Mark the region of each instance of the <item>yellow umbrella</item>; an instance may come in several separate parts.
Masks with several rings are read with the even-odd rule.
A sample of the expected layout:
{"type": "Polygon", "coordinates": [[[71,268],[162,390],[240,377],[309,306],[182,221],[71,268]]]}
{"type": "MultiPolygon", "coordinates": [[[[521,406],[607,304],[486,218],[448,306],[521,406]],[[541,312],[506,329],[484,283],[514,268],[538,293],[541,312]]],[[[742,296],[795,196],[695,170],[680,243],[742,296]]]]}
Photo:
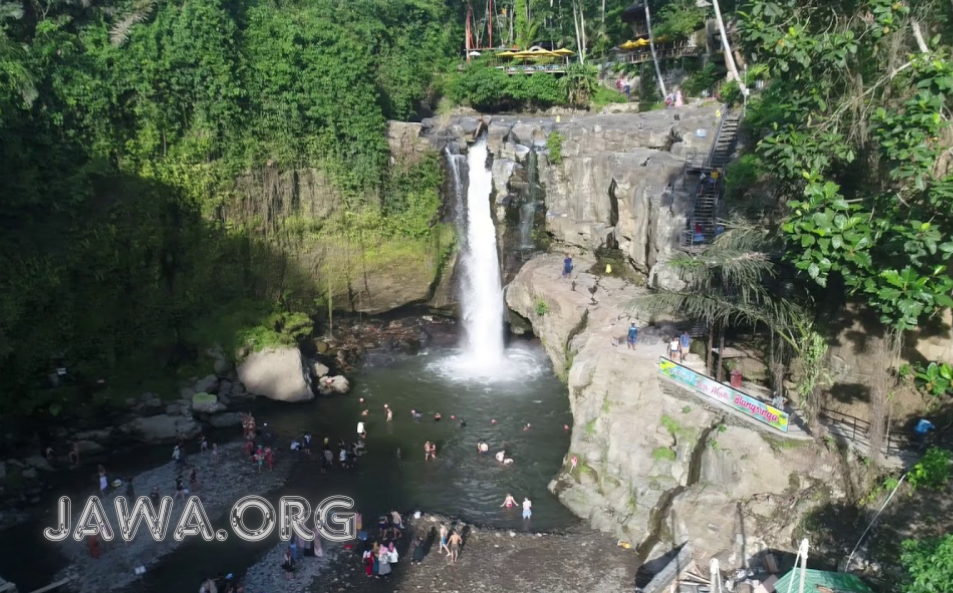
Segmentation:
{"type": "Polygon", "coordinates": [[[542,58],[546,57],[550,58],[554,57],[558,57],[560,54],[544,50],[537,51],[523,51],[515,53],[513,57],[518,58],[542,58]]]}
{"type": "Polygon", "coordinates": [[[625,42],[619,46],[620,49],[629,50],[639,47],[638,42],[636,41],[631,41],[631,40],[625,42]]]}
{"type": "Polygon", "coordinates": [[[574,55],[574,52],[565,48],[559,48],[561,49],[554,50],[552,53],[563,56],[569,56],[574,55]]]}
{"type": "Polygon", "coordinates": [[[507,50],[496,54],[497,57],[501,57],[510,58],[516,56],[516,52],[511,51],[507,50]]]}

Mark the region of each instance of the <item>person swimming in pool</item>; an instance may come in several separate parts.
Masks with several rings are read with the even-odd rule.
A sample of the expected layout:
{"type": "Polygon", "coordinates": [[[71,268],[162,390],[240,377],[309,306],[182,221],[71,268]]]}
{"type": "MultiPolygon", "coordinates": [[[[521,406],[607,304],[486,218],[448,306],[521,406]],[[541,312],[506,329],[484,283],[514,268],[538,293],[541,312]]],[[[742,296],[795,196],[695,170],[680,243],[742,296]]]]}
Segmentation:
{"type": "Polygon", "coordinates": [[[436,421],[440,421],[442,418],[441,414],[438,412],[439,413],[435,413],[433,418],[435,422],[436,421]]]}
{"type": "Polygon", "coordinates": [[[500,450],[502,451],[497,452],[495,456],[495,457],[497,461],[502,463],[504,461],[505,457],[505,450],[500,450]]]}
{"type": "Polygon", "coordinates": [[[504,502],[500,506],[502,507],[511,508],[517,505],[514,498],[510,493],[507,493],[504,502]]]}

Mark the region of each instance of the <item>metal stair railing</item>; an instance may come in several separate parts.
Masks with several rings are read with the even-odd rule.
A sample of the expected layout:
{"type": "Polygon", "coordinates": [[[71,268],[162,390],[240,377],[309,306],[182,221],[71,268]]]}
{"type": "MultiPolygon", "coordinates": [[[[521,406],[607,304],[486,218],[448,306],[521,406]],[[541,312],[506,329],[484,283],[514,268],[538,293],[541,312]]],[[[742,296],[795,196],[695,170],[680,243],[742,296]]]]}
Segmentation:
{"type": "MultiPolygon", "coordinates": [[[[710,177],[700,178],[696,186],[692,204],[692,215],[689,220],[689,228],[681,234],[680,247],[689,251],[698,251],[713,240],[716,231],[715,218],[722,193],[724,176],[722,175],[713,184],[710,177]],[[702,187],[702,183],[711,184],[709,188],[702,187]],[[696,232],[696,227],[700,227],[700,232],[696,232]]],[[[736,144],[740,125],[740,114],[726,110],[719,123],[712,145],[702,166],[697,168],[693,157],[691,168],[709,175],[713,170],[723,168],[728,162],[736,144]]]]}

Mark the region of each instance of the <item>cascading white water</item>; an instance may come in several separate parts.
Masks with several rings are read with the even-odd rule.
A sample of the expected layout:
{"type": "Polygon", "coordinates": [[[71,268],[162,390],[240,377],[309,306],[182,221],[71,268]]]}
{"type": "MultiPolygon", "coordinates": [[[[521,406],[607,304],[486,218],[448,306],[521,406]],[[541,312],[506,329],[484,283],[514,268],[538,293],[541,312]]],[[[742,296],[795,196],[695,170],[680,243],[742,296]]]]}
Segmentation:
{"type": "Polygon", "coordinates": [[[460,297],[465,331],[465,341],[464,355],[476,370],[496,371],[502,358],[504,346],[503,334],[504,304],[501,282],[496,230],[490,209],[490,197],[493,181],[491,172],[487,166],[487,148],[485,139],[481,137],[470,147],[467,159],[469,177],[466,206],[466,248],[462,255],[462,289],[460,297]]]}
{"type": "Polygon", "coordinates": [[[524,381],[545,372],[546,367],[539,356],[539,352],[522,347],[504,349],[504,330],[505,303],[501,285],[500,266],[496,229],[492,215],[490,201],[493,180],[491,171],[487,166],[488,151],[485,139],[481,137],[471,146],[466,157],[447,152],[447,161],[452,177],[455,195],[454,210],[458,230],[465,239],[460,251],[459,268],[461,283],[459,295],[464,331],[464,341],[459,352],[452,356],[440,358],[428,367],[448,379],[486,383],[524,381]],[[464,169],[468,181],[464,185],[464,169]]]}

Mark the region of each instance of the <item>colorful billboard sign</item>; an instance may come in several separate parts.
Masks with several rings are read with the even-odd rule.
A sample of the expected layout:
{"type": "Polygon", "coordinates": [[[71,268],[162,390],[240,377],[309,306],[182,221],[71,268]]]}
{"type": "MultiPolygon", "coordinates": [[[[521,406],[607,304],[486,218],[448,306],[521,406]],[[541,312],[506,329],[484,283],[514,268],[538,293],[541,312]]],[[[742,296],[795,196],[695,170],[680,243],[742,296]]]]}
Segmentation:
{"type": "Polygon", "coordinates": [[[788,414],[759,400],[701,374],[664,357],[659,358],[659,374],[695,390],[705,396],[730,407],[781,432],[788,432],[789,418],[788,414]]]}

